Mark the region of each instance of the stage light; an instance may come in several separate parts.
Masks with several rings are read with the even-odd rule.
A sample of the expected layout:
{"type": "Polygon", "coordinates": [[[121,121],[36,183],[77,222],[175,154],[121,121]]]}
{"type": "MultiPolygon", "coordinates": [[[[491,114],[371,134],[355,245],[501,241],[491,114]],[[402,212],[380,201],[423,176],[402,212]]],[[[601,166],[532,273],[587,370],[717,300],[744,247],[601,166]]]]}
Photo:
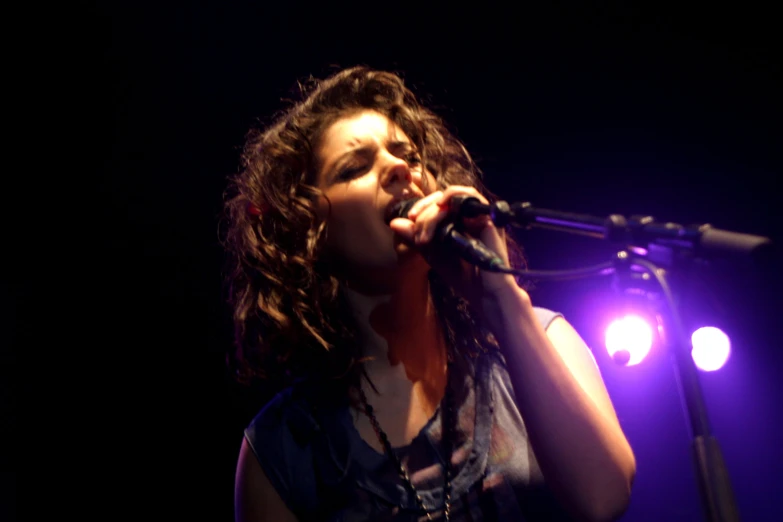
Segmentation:
{"type": "Polygon", "coordinates": [[[653,328],[640,316],[629,314],[620,319],[613,321],[606,330],[605,340],[607,351],[614,361],[621,365],[630,366],[640,363],[647,355],[651,349],[653,338],[653,328]]]}
{"type": "Polygon", "coordinates": [[[730,342],[728,336],[718,328],[714,327],[703,327],[696,330],[692,335],[692,356],[697,367],[704,371],[714,371],[720,369],[726,362],[730,353],[730,342]]]}

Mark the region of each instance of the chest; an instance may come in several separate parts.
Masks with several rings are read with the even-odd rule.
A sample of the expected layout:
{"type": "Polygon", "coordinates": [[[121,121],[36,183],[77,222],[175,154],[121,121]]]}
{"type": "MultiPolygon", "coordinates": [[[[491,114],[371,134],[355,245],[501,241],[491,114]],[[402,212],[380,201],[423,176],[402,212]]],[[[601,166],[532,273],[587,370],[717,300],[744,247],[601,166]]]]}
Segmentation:
{"type": "Polygon", "coordinates": [[[377,452],[383,454],[385,450],[380,439],[380,432],[384,432],[392,447],[399,447],[408,446],[420,433],[430,421],[436,412],[438,405],[424,399],[412,391],[411,392],[395,396],[368,395],[368,403],[372,408],[372,416],[374,420],[361,408],[352,408],[352,418],[355,428],[362,439],[377,452]]]}

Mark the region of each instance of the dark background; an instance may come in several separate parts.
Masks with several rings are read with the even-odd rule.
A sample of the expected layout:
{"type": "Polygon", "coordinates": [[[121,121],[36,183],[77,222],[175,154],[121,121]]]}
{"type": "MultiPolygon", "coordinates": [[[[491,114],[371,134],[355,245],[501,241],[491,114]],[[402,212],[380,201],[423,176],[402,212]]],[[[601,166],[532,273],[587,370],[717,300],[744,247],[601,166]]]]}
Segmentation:
{"type": "MultiPolygon", "coordinates": [[[[263,2],[115,3],[91,10],[95,23],[79,35],[92,77],[78,97],[98,108],[85,149],[97,175],[90,188],[96,193],[81,239],[86,261],[77,287],[85,306],[71,309],[81,320],[77,329],[86,345],[88,377],[80,382],[97,428],[93,438],[105,461],[96,477],[105,484],[94,492],[95,504],[152,518],[232,520],[233,467],[244,427],[268,396],[241,388],[227,377],[222,360],[231,345],[230,316],[222,295],[218,218],[227,177],[236,171],[244,133],[259,120],[266,123],[291,95],[296,81],[358,63],[398,71],[450,124],[476,158],[491,189],[508,201],[529,201],[539,207],[593,214],[650,214],[663,221],[706,224],[737,231],[781,238],[781,58],[774,12],[742,3],[730,9],[710,4],[647,8],[600,3],[573,8],[561,4],[433,8],[380,4],[269,5],[263,2]]],[[[733,354],[723,371],[700,375],[713,428],[722,446],[743,521],[778,521],[783,458],[780,447],[781,407],[780,279],[776,264],[759,266],[738,263],[703,269],[689,275],[683,315],[689,327],[713,323],[732,335],[733,354]]],[[[696,521],[701,515],[689,449],[689,435],[672,368],[660,345],[641,366],[620,369],[606,357],[600,334],[616,301],[605,278],[569,283],[541,283],[531,292],[535,303],[563,311],[592,346],[638,461],[638,474],[627,521],[696,521]]],[[[594,240],[535,231],[520,233],[531,268],[575,267],[606,260],[618,247],[594,240]]]]}

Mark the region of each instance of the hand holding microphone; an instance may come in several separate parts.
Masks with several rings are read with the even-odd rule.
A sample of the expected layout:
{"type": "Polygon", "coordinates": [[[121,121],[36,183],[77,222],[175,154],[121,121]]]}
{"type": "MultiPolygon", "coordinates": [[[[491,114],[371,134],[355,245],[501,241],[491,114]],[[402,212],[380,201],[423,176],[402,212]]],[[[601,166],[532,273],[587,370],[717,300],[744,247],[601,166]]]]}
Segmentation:
{"type": "Polygon", "coordinates": [[[490,207],[476,190],[470,187],[451,186],[442,192],[436,192],[425,197],[406,200],[399,203],[392,209],[390,226],[397,233],[419,246],[431,243],[459,254],[465,260],[486,270],[495,271],[499,268],[508,266],[505,240],[497,230],[488,215],[490,207]],[[465,234],[466,229],[482,237],[478,239],[465,234]],[[485,244],[482,240],[486,240],[490,245],[485,244]],[[406,218],[401,221],[395,218],[406,218]]]}

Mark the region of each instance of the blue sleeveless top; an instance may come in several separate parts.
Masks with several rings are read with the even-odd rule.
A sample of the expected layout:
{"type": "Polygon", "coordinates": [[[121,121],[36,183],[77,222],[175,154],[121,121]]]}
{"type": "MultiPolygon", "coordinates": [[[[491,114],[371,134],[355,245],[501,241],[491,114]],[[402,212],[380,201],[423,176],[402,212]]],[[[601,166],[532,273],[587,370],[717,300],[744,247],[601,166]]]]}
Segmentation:
{"type": "MultiPolygon", "coordinates": [[[[306,386],[294,386],[279,393],[262,409],[245,430],[245,436],[266,475],[284,502],[300,521],[313,520],[354,522],[367,520],[416,521],[422,519],[416,501],[399,477],[393,464],[387,456],[379,453],[360,436],[354,425],[348,402],[324,406],[323,401],[308,400],[318,390],[308,390],[306,386]]],[[[514,394],[502,355],[496,350],[471,358],[462,358],[455,363],[449,383],[454,400],[456,419],[453,435],[452,468],[451,521],[531,521],[572,520],[547,487],[528,441],[526,428],[514,400],[514,394]]],[[[408,446],[393,449],[404,465],[416,490],[436,521],[442,516],[444,451],[441,445],[441,415],[439,409],[408,446]]],[[[537,306],[535,314],[545,329],[560,314],[537,306]]]]}

